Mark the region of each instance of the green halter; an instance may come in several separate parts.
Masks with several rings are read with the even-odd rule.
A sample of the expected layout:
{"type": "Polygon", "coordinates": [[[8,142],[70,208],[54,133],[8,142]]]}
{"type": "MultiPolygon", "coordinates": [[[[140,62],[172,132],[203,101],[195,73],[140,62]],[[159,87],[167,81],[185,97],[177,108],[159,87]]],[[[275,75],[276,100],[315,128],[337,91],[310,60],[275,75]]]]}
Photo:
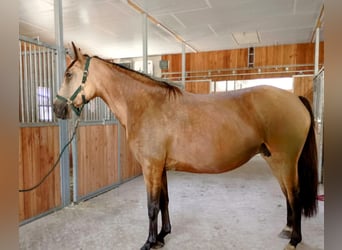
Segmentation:
{"type": "Polygon", "coordinates": [[[76,98],[78,94],[84,90],[84,85],[87,79],[88,75],[88,70],[91,58],[92,57],[87,57],[85,64],[83,73],[82,82],[81,84],[72,95],[69,99],[64,97],[57,94],[56,97],[59,99],[68,103],[77,116],[80,116],[85,104],[86,104],[90,101],[86,100],[84,93],[83,95],[82,93],[82,104],[80,107],[76,107],[73,103],[74,99],[76,98]]]}

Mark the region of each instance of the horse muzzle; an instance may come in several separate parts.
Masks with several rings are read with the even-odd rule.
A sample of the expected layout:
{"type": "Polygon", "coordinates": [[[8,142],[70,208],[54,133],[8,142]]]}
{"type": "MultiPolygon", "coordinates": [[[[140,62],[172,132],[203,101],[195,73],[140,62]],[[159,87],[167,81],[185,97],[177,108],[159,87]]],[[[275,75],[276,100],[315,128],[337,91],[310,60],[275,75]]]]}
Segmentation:
{"type": "Polygon", "coordinates": [[[70,108],[67,102],[62,100],[56,99],[53,104],[53,110],[57,118],[61,119],[65,119],[69,118],[70,110],[70,108]]]}

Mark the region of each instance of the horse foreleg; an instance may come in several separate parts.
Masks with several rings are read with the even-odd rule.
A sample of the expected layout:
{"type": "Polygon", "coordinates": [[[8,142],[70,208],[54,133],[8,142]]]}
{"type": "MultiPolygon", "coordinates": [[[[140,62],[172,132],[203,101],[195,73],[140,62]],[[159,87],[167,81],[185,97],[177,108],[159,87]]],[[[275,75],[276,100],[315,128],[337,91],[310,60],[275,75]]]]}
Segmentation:
{"type": "Polygon", "coordinates": [[[168,206],[169,202],[168,192],[167,179],[166,171],[164,168],[162,176],[162,184],[160,200],[160,207],[162,219],[162,227],[160,232],[157,237],[157,240],[163,247],[164,243],[164,238],[167,234],[171,233],[171,226],[170,222],[168,206]]]}
{"type": "Polygon", "coordinates": [[[158,219],[158,215],[160,207],[160,196],[162,187],[161,183],[162,175],[162,168],[159,169],[150,167],[151,168],[143,168],[143,173],[146,187],[147,191],[147,202],[149,222],[149,234],[146,242],[141,248],[141,250],[149,250],[152,248],[158,248],[163,246],[157,241],[158,219]]]}

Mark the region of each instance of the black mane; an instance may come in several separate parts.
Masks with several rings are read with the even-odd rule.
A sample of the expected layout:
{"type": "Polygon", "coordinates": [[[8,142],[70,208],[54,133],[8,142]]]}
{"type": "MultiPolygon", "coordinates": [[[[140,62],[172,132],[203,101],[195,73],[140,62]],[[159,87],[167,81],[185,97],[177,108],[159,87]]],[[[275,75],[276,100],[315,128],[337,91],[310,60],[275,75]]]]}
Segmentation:
{"type": "Polygon", "coordinates": [[[147,78],[161,85],[161,86],[166,88],[170,93],[174,95],[178,94],[182,94],[182,92],[180,88],[176,85],[176,83],[171,82],[164,79],[158,79],[142,72],[137,71],[130,68],[124,65],[117,63],[115,63],[109,60],[103,59],[97,56],[93,56],[93,57],[103,61],[109,63],[114,66],[122,69],[139,75],[147,78]]]}

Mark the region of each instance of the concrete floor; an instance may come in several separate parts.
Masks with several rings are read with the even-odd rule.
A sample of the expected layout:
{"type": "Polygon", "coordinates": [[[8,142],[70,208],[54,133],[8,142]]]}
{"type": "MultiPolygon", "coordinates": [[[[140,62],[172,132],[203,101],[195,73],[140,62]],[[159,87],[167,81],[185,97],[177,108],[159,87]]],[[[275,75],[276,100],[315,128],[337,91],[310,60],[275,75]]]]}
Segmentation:
{"type": "MultiPolygon", "coordinates": [[[[282,250],[288,241],[277,236],[285,225],[286,211],[285,200],[275,179],[262,159],[257,156],[244,166],[228,173],[214,175],[185,173],[181,172],[168,172],[170,207],[169,205],[172,227],[172,233],[166,237],[166,244],[163,250],[197,250],[201,249],[218,250],[226,249],[239,250],[282,250]]],[[[97,197],[77,205],[67,207],[59,211],[20,227],[19,231],[20,249],[45,250],[105,250],[109,249],[130,250],[139,249],[146,240],[148,232],[148,223],[145,187],[141,176],[97,197]]],[[[303,219],[302,226],[303,242],[297,246],[297,250],[317,250],[324,249],[324,202],[319,201],[319,212],[316,217],[309,219],[303,219]]],[[[320,186],[320,193],[323,194],[323,186],[320,186]]]]}

